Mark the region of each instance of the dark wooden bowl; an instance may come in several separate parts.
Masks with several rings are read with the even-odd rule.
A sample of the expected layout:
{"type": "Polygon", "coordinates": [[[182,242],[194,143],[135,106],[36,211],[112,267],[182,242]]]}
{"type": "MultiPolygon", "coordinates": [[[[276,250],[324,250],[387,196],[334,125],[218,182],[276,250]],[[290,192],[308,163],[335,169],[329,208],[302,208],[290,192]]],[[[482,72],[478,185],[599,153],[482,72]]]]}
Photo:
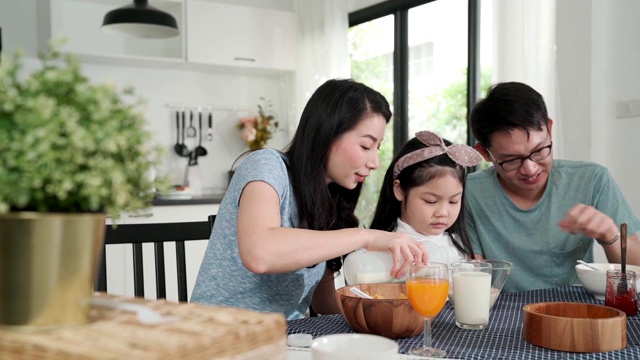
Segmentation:
{"type": "Polygon", "coordinates": [[[530,343],[542,347],[557,350],[575,352],[603,352],[624,349],[627,343],[626,316],[623,312],[613,308],[599,305],[580,303],[557,302],[527,304],[523,308],[523,337],[530,343]]]}
{"type": "Polygon", "coordinates": [[[392,339],[412,337],[422,333],[424,326],[424,320],[418,313],[414,311],[408,299],[397,299],[400,294],[407,295],[406,285],[402,283],[387,283],[383,284],[362,284],[343,287],[336,290],[336,292],[343,316],[352,328],[358,332],[379,335],[392,339]],[[350,292],[351,287],[356,287],[373,296],[377,294],[382,295],[386,299],[364,299],[350,292]]]}

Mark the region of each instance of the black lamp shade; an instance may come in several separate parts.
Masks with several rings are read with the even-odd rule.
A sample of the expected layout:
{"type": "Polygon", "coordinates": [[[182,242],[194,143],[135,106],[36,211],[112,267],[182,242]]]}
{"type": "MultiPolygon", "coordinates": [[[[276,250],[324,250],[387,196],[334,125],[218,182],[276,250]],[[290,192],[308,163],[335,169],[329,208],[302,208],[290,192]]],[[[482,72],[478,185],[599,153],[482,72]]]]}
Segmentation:
{"type": "Polygon", "coordinates": [[[129,35],[138,37],[151,38],[167,38],[179,35],[179,32],[176,20],[172,15],[157,9],[149,5],[147,0],[135,0],[133,4],[118,8],[106,13],[101,30],[109,33],[129,35]]]}

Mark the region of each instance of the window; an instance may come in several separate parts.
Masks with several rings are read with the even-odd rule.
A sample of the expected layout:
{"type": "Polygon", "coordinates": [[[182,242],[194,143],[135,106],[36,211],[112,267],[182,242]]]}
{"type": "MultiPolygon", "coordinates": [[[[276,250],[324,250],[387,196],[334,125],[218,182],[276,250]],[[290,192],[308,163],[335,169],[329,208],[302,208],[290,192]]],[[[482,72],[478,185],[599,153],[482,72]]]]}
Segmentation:
{"type": "MultiPolygon", "coordinates": [[[[479,61],[471,61],[478,57],[478,38],[468,38],[468,28],[479,23],[479,2],[466,0],[423,0],[392,0],[383,2],[350,14],[349,47],[352,77],[374,88],[387,97],[394,113],[393,123],[388,126],[380,152],[380,168],[366,180],[356,213],[364,227],[368,226],[373,216],[383,178],[394,154],[416,131],[428,129],[439,133],[452,142],[469,144],[467,123],[468,103],[474,104],[480,90],[479,61]],[[471,72],[466,71],[472,62],[471,72]]],[[[483,72],[484,82],[488,84],[491,70],[483,72]]]]}
{"type": "MultiPolygon", "coordinates": [[[[394,88],[394,67],[393,56],[394,42],[393,31],[394,21],[393,16],[390,15],[367,22],[349,29],[349,42],[352,78],[364,83],[378,91],[386,97],[393,110],[394,88]]],[[[370,225],[386,169],[390,163],[394,153],[394,126],[388,125],[385,131],[385,136],[379,151],[380,166],[378,170],[372,172],[365,182],[357,208],[356,213],[362,225],[366,226],[370,225]]]]}

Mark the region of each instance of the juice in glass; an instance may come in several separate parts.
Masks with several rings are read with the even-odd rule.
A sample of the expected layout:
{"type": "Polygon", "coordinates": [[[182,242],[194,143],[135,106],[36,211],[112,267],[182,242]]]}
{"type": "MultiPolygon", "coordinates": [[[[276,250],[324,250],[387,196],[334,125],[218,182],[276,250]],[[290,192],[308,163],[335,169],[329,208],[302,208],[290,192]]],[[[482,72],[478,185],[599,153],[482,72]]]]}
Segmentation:
{"type": "Polygon", "coordinates": [[[435,317],[443,308],[448,296],[449,285],[449,281],[444,279],[428,278],[418,278],[407,280],[408,297],[413,307],[421,316],[431,318],[435,317]]]}

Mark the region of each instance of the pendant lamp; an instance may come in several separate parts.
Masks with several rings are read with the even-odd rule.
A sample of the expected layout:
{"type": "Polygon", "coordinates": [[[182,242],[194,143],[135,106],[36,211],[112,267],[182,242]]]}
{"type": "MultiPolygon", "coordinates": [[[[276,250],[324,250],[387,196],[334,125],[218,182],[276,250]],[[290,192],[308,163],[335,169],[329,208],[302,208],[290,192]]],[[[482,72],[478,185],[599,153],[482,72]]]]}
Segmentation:
{"type": "Polygon", "coordinates": [[[116,34],[121,34],[146,38],[167,38],[177,36],[179,32],[175,18],[170,14],[162,11],[148,4],[148,0],[134,0],[132,4],[115,9],[106,14],[101,28],[104,32],[116,34]]]}

